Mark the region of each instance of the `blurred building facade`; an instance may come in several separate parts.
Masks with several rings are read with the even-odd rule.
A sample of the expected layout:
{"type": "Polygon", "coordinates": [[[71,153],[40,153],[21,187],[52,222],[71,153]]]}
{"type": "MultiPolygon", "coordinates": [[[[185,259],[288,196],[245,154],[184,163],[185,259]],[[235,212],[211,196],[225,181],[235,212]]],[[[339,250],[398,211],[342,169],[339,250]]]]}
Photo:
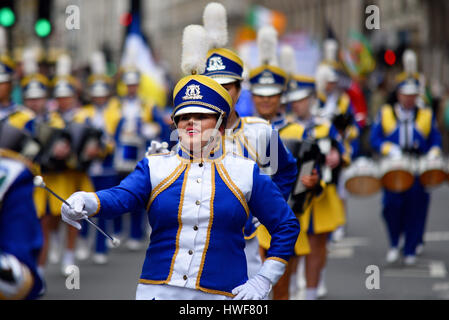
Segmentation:
{"type": "MultiPolygon", "coordinates": [[[[237,29],[244,24],[248,10],[255,4],[284,13],[287,19],[286,32],[297,31],[307,31],[313,37],[320,40],[325,39],[330,29],[344,46],[350,31],[362,32],[371,40],[374,47],[382,45],[392,48],[405,44],[418,52],[420,69],[430,78],[449,85],[449,36],[445,29],[449,16],[449,1],[443,0],[259,0],[221,0],[228,12],[229,42],[231,47],[237,29]],[[370,30],[365,29],[366,7],[373,4],[380,8],[380,30],[370,30]]],[[[87,63],[92,51],[106,47],[111,53],[112,59],[119,63],[126,28],[119,23],[121,15],[130,9],[130,0],[52,0],[52,17],[53,31],[49,38],[43,42],[34,35],[33,28],[38,0],[15,0],[19,20],[12,31],[13,46],[23,46],[41,41],[42,45],[48,47],[62,47],[68,49],[73,55],[75,65],[87,63]],[[80,30],[67,30],[66,25],[67,14],[65,9],[72,4],[80,8],[80,30]]],[[[155,57],[164,62],[166,68],[174,78],[180,76],[181,37],[183,28],[189,24],[202,24],[203,9],[209,0],[141,0],[142,29],[150,40],[155,57]]],[[[396,66],[400,67],[400,58],[396,66]]]]}

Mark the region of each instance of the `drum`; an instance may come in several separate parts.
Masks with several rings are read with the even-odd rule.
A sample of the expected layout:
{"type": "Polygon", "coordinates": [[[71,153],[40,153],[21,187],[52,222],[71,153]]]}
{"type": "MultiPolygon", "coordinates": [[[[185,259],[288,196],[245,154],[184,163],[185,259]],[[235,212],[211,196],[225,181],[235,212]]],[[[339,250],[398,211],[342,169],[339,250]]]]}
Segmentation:
{"type": "Polygon", "coordinates": [[[92,161],[94,160],[87,155],[87,148],[92,145],[98,149],[101,149],[102,145],[101,136],[102,138],[102,131],[84,123],[71,122],[67,124],[66,131],[70,134],[72,150],[74,155],[72,167],[73,166],[78,169],[83,170],[87,169],[92,161]]]}
{"type": "Polygon", "coordinates": [[[343,176],[345,188],[347,189],[349,193],[359,196],[368,196],[372,195],[376,193],[380,190],[382,186],[380,178],[380,171],[379,167],[376,162],[370,159],[365,157],[361,157],[354,161],[344,172],[343,176]]]}
{"type": "Polygon", "coordinates": [[[445,181],[447,176],[446,169],[446,164],[445,160],[441,157],[430,159],[427,157],[422,157],[419,161],[419,177],[421,184],[427,187],[435,187],[439,185],[445,181]]]}
{"type": "Polygon", "coordinates": [[[380,163],[381,181],[383,187],[389,191],[394,192],[404,192],[410,189],[414,183],[416,168],[417,164],[415,159],[411,157],[407,156],[403,156],[399,158],[388,158],[382,159],[380,163]]]}

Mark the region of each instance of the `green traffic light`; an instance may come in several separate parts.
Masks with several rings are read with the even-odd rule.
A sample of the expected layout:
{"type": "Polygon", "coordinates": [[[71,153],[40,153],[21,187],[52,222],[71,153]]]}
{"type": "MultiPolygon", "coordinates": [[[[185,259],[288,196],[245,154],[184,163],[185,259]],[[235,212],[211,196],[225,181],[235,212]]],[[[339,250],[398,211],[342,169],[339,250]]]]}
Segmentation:
{"type": "Polygon", "coordinates": [[[35,25],[35,30],[36,34],[40,37],[45,37],[49,35],[51,31],[51,23],[46,19],[42,18],[38,20],[37,21],[35,25]]]}
{"type": "Polygon", "coordinates": [[[13,25],[15,22],[15,15],[13,11],[9,8],[7,7],[3,7],[5,8],[0,9],[0,24],[5,27],[9,27],[13,25]]]}

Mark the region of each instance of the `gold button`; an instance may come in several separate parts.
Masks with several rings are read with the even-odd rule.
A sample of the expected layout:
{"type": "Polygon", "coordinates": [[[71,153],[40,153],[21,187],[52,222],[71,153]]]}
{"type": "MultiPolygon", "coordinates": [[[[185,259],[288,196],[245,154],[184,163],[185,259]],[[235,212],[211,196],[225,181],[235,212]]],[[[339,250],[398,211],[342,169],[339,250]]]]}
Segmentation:
{"type": "Polygon", "coordinates": [[[198,205],[200,205],[201,202],[198,200],[196,200],[195,204],[198,205]]]}
{"type": "Polygon", "coordinates": [[[185,274],[183,277],[184,280],[187,280],[187,276],[185,274]]]}

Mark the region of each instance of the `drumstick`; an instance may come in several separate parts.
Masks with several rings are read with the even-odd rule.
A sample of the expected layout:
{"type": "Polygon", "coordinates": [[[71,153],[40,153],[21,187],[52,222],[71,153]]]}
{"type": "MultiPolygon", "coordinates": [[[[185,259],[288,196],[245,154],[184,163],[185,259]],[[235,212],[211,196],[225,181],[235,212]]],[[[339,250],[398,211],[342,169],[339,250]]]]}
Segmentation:
{"type": "MultiPolygon", "coordinates": [[[[46,185],[42,177],[43,176],[35,176],[33,180],[33,184],[37,187],[43,188],[62,202],[71,208],[73,207],[65,200],[49,188],[46,185]]],[[[84,219],[90,224],[94,227],[102,234],[107,238],[111,240],[114,247],[118,247],[120,244],[120,240],[111,236],[101,229],[98,225],[93,222],[86,216],[84,219]]]]}

